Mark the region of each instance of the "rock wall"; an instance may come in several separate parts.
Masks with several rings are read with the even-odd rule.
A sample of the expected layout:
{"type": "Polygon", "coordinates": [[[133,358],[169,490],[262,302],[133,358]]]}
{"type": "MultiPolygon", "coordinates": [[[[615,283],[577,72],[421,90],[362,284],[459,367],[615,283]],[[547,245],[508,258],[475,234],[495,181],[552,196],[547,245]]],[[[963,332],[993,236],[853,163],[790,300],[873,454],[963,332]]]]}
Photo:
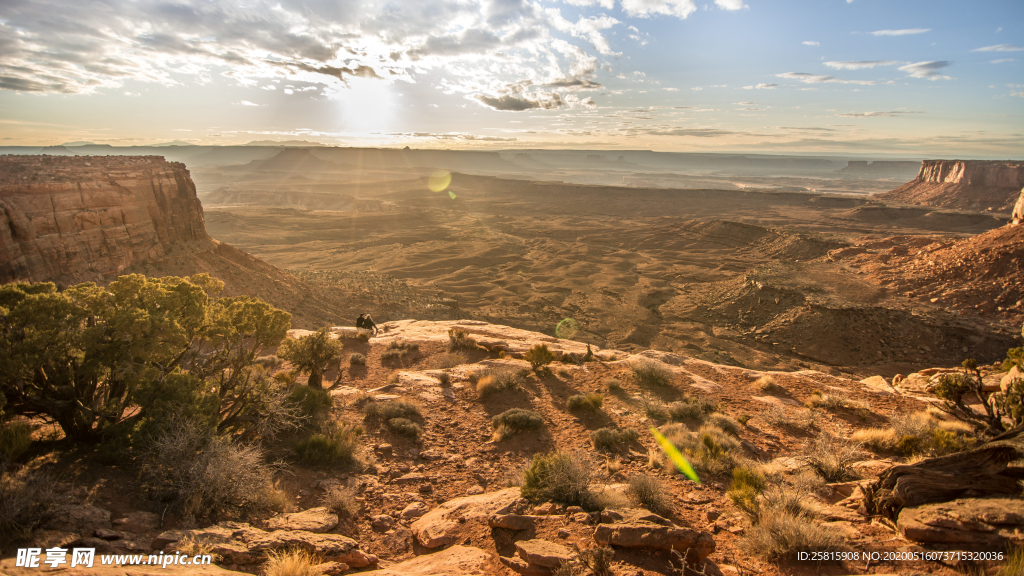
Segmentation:
{"type": "Polygon", "coordinates": [[[1011,223],[1014,225],[1019,225],[1024,223],[1024,189],[1023,187],[1012,212],[1011,223]]]}
{"type": "Polygon", "coordinates": [[[966,210],[1010,212],[1024,183],[1024,162],[1007,161],[925,160],[922,164],[916,179],[893,190],[876,196],[881,199],[900,203],[924,205],[966,210]]]}
{"type": "Polygon", "coordinates": [[[66,281],[91,280],[115,275],[134,264],[160,258],[177,249],[208,242],[202,207],[188,170],[180,163],[167,162],[160,156],[9,156],[0,156],[0,282],[53,280],[66,281]]]}

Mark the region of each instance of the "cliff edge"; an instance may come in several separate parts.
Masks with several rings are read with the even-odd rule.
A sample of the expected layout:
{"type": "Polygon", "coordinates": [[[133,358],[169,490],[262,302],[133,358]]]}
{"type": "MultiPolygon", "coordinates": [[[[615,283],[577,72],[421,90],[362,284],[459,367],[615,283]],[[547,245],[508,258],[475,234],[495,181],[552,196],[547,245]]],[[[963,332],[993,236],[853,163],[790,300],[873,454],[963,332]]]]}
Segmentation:
{"type": "Polygon", "coordinates": [[[169,162],[158,156],[119,157],[115,156],[8,156],[0,156],[0,282],[53,280],[75,281],[115,275],[135,264],[163,257],[179,245],[209,243],[202,208],[188,170],[181,163],[169,162]]]}
{"type": "Polygon", "coordinates": [[[880,199],[896,203],[923,205],[965,210],[980,211],[1010,212],[1024,183],[1024,162],[1009,161],[924,160],[916,179],[891,191],[875,195],[880,199]]]}

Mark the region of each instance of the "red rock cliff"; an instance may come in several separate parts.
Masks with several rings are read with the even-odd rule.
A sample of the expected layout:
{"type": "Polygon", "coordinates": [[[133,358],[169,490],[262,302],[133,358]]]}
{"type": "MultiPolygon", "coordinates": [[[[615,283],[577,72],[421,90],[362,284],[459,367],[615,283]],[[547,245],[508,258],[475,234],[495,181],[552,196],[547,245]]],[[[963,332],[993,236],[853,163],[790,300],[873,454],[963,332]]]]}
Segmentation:
{"type": "Polygon", "coordinates": [[[114,275],[134,264],[162,257],[178,246],[208,242],[202,208],[188,170],[180,163],[168,162],[157,156],[83,156],[0,156],[0,282],[54,280],[76,281],[114,275]]]}
{"type": "Polygon", "coordinates": [[[1024,162],[1005,161],[925,160],[916,179],[894,190],[876,196],[881,199],[901,203],[925,205],[967,210],[988,210],[1000,212],[1010,212],[1024,183],[1024,162]]]}

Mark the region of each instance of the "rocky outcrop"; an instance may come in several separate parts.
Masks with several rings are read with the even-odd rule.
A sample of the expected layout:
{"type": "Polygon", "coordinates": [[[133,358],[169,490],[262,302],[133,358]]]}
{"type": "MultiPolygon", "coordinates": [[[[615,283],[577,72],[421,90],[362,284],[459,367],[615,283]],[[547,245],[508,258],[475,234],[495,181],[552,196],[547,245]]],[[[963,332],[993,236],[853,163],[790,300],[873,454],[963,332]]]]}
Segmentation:
{"type": "Polygon", "coordinates": [[[926,160],[922,164],[916,179],[894,190],[876,195],[880,199],[898,203],[924,205],[966,210],[1010,212],[1024,184],[1024,162],[1005,161],[926,160]]]}
{"type": "Polygon", "coordinates": [[[508,488],[500,491],[454,499],[446,502],[425,515],[411,525],[412,531],[419,543],[426,548],[434,548],[455,543],[461,525],[472,519],[486,520],[491,515],[509,513],[520,499],[520,492],[518,488],[508,488]]]}
{"type": "Polygon", "coordinates": [[[188,171],[183,164],[166,162],[162,157],[104,157],[4,156],[0,159],[0,281],[76,280],[116,274],[136,263],[162,257],[180,245],[208,241],[201,204],[188,171]]]}
{"type": "Polygon", "coordinates": [[[909,540],[921,543],[964,544],[1002,549],[1024,528],[1024,500],[1017,498],[976,498],[972,499],[960,499],[942,503],[903,509],[898,516],[897,526],[902,535],[909,540]]]}
{"type": "Polygon", "coordinates": [[[1011,220],[1011,225],[1018,225],[1024,222],[1024,189],[1022,189],[1013,210],[1011,220]]]}
{"type": "Polygon", "coordinates": [[[488,573],[486,569],[490,556],[486,551],[473,547],[456,545],[436,553],[422,555],[386,568],[362,573],[367,576],[435,576],[441,575],[452,576],[482,576],[488,573]]]}

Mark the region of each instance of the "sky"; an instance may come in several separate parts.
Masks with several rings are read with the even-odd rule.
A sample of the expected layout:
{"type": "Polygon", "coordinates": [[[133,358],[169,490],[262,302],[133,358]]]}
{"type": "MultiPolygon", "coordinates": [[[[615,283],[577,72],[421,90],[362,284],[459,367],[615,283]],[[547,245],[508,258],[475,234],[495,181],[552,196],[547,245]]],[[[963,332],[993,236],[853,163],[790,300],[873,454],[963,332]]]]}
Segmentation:
{"type": "Polygon", "coordinates": [[[302,140],[330,145],[470,149],[553,148],[921,157],[1024,158],[1024,2],[917,0],[401,0],[386,2],[346,0],[5,0],[0,3],[0,145],[50,145],[80,141],[126,146],[179,142],[226,145],[262,141],[302,140]]]}

